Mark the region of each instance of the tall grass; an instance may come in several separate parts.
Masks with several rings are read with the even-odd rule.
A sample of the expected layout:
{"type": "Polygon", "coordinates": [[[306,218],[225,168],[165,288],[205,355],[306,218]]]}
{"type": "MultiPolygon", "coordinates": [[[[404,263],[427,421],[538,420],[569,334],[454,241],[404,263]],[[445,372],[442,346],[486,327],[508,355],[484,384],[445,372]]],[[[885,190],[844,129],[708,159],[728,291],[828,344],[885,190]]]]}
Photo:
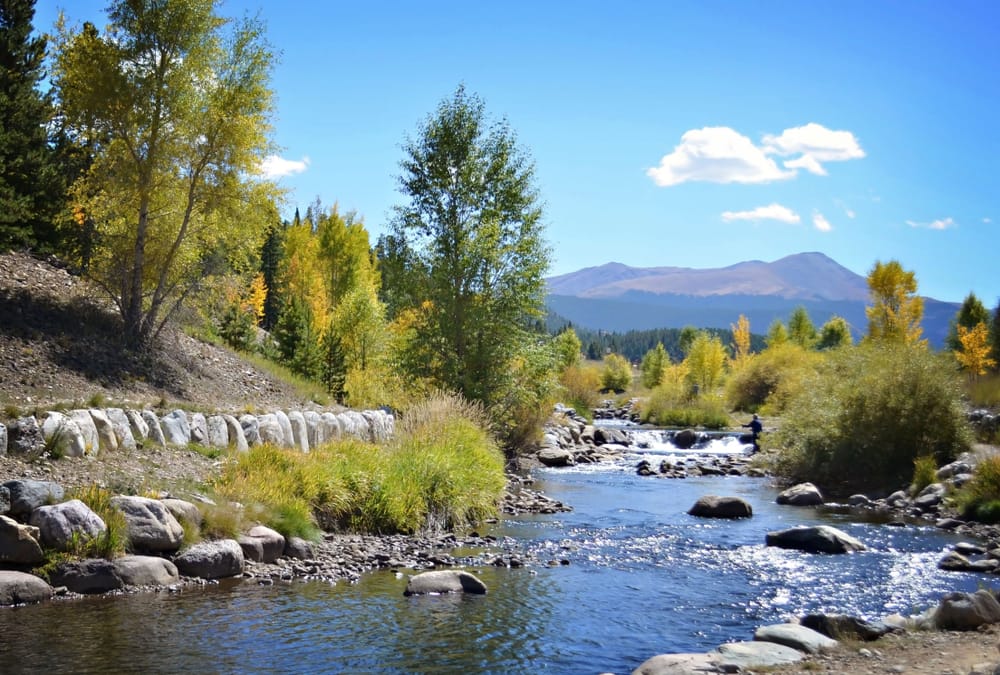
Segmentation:
{"type": "Polygon", "coordinates": [[[340,441],[312,450],[309,454],[267,446],[255,447],[226,466],[214,485],[218,494],[243,504],[246,518],[260,521],[286,535],[316,537],[318,529],[384,533],[405,533],[464,528],[495,514],[506,483],[503,456],[485,429],[483,409],[454,397],[438,395],[410,408],[397,427],[397,437],[384,448],[352,439],[340,441]]]}
{"type": "Polygon", "coordinates": [[[1000,456],[995,455],[983,459],[977,465],[972,479],[963,485],[956,494],[955,499],[963,517],[987,523],[1000,523],[1000,456]]]}
{"type": "Polygon", "coordinates": [[[93,484],[85,488],[79,488],[70,492],[69,499],[79,499],[103,520],[107,529],[94,538],[74,540],[69,553],[74,556],[83,558],[96,557],[111,559],[122,555],[126,552],[128,544],[128,526],[124,514],[110,504],[114,494],[110,491],[93,484]]]}

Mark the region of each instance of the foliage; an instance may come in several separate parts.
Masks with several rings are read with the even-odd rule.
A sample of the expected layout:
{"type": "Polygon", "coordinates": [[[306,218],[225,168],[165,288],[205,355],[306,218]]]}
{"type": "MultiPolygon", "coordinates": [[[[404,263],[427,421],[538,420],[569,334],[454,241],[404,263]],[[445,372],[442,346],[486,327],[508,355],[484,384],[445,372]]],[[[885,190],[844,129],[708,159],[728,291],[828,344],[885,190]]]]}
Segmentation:
{"type": "Polygon", "coordinates": [[[765,343],[769,348],[778,346],[783,344],[789,340],[788,332],[784,323],[779,319],[775,319],[769,327],[768,332],[765,338],[765,343]]]}
{"type": "Polygon", "coordinates": [[[997,305],[994,309],[992,315],[992,319],[990,323],[990,343],[992,347],[992,355],[1000,364],[1000,299],[998,299],[997,305]]]}
{"type": "Polygon", "coordinates": [[[313,322],[310,306],[297,296],[292,296],[283,311],[275,328],[274,335],[278,346],[281,362],[294,372],[310,379],[319,380],[322,375],[322,356],[313,322]]]}
{"type": "Polygon", "coordinates": [[[922,455],[915,458],[913,462],[913,477],[910,485],[909,492],[911,496],[916,496],[926,487],[937,481],[937,474],[938,466],[935,458],[931,455],[922,455]]]}
{"type": "Polygon", "coordinates": [[[596,365],[589,362],[585,363],[581,362],[566,369],[559,375],[559,381],[563,391],[563,399],[565,403],[585,415],[599,404],[599,394],[602,384],[601,369],[596,365]]]}
{"type": "Polygon", "coordinates": [[[228,23],[216,15],[214,0],[190,0],[183,2],[138,2],[115,0],[108,7],[109,26],[102,36],[91,24],[78,31],[59,25],[53,84],[68,133],[95,152],[91,168],[75,182],[72,193],[78,209],[95,223],[99,245],[90,264],[90,275],[113,299],[123,320],[125,345],[135,349],[147,347],[189,293],[218,265],[238,265],[260,247],[268,220],[273,222],[275,185],[257,178],[259,165],[272,148],[268,137],[274,97],[268,85],[273,57],[260,24],[249,18],[228,23]]]}
{"type": "Polygon", "coordinates": [[[848,322],[843,317],[837,316],[832,316],[821,328],[816,348],[819,350],[835,349],[839,347],[853,344],[853,340],[848,322]]]}
{"type": "Polygon", "coordinates": [[[482,410],[455,397],[440,395],[423,404],[410,407],[400,422],[394,442],[382,448],[355,440],[344,440],[314,449],[308,454],[267,446],[257,446],[225,466],[214,487],[220,495],[245,503],[248,517],[259,520],[287,535],[316,537],[318,525],[325,529],[380,533],[413,532],[467,527],[495,514],[506,482],[503,457],[482,425],[482,410]]]}
{"type": "MultiPolygon", "coordinates": [[[[632,362],[639,362],[650,349],[654,349],[661,342],[673,362],[680,362],[685,358],[685,352],[681,348],[680,340],[683,330],[676,328],[664,328],[641,330],[631,330],[623,332],[594,331],[581,326],[572,326],[582,343],[582,350],[586,358],[595,361],[600,360],[608,353],[618,353],[632,362]]],[[[569,325],[567,321],[550,312],[547,316],[547,324],[550,331],[557,333],[569,325]]],[[[706,328],[705,331],[718,336],[724,344],[732,344],[734,339],[732,331],[728,329],[714,328],[706,328]]],[[[760,351],[765,347],[763,335],[750,334],[750,352],[760,351]]]]}
{"type": "Polygon", "coordinates": [[[248,311],[238,302],[231,302],[227,308],[222,318],[218,333],[229,346],[243,352],[250,351],[254,346],[256,335],[254,317],[252,313],[248,311]]]}
{"type": "Polygon", "coordinates": [[[640,413],[642,422],[664,427],[702,427],[712,429],[720,429],[729,425],[729,418],[719,397],[709,395],[690,400],[678,395],[677,387],[661,386],[653,390],[647,398],[643,400],[640,413]]]}
{"type": "Polygon", "coordinates": [[[791,342],[800,346],[806,349],[810,349],[816,344],[818,337],[816,329],[808,315],[807,311],[804,307],[800,306],[794,309],[788,321],[788,338],[791,342]]]}
{"type": "Polygon", "coordinates": [[[970,292],[963,302],[955,316],[950,323],[948,335],[946,336],[945,343],[946,348],[952,351],[960,351],[962,347],[958,332],[958,327],[964,327],[971,330],[981,323],[988,326],[991,320],[991,315],[981,301],[974,293],[970,292]]]}
{"type": "Polygon", "coordinates": [[[752,356],[738,369],[733,372],[726,383],[726,398],[732,409],[750,412],[762,412],[766,406],[768,414],[780,414],[789,398],[800,390],[805,379],[814,372],[820,360],[819,356],[791,342],[785,342],[752,356]]]}
{"type": "Polygon", "coordinates": [[[1000,522],[1000,456],[992,455],[981,459],[975,469],[972,479],[964,484],[955,495],[955,500],[961,512],[963,517],[981,522],[994,523],[1000,522]]]}
{"type": "Polygon", "coordinates": [[[737,363],[741,363],[750,355],[751,341],[750,323],[746,315],[740,314],[735,325],[731,325],[733,358],[737,363]]]}
{"type": "Polygon", "coordinates": [[[686,358],[699,332],[695,327],[689,325],[683,327],[680,331],[678,338],[678,346],[681,352],[682,358],[686,358]]]}
{"type": "Polygon", "coordinates": [[[44,65],[46,38],[33,34],[34,0],[4,0],[0,5],[0,139],[0,225],[0,248],[15,246],[39,246],[50,249],[57,243],[52,221],[65,202],[63,191],[65,187],[50,136],[52,109],[50,95],[42,93],[41,83],[46,76],[44,65]]]}
{"type": "Polygon", "coordinates": [[[346,381],[348,369],[341,341],[332,327],[324,335],[321,347],[323,360],[322,365],[322,380],[328,391],[338,403],[343,404],[346,396],[346,381]]]}
{"type": "Polygon", "coordinates": [[[708,393],[713,391],[722,381],[727,361],[726,352],[720,339],[716,336],[703,332],[699,332],[692,343],[685,360],[688,370],[688,382],[699,392],[708,393]]]}
{"type": "Polygon", "coordinates": [[[904,270],[898,261],[893,260],[886,263],[876,262],[867,278],[872,304],[865,309],[868,320],[868,333],[866,339],[872,341],[884,340],[915,344],[920,343],[921,328],[920,324],[923,314],[923,300],[917,293],[917,282],[914,272],[904,270]]]}
{"type": "Polygon", "coordinates": [[[573,327],[567,327],[554,337],[552,341],[553,348],[556,354],[558,372],[565,372],[566,370],[579,364],[582,358],[582,344],[573,327]]]}
{"type": "Polygon", "coordinates": [[[814,376],[810,377],[788,403],[780,429],[769,435],[767,445],[781,450],[777,470],[790,480],[812,480],[834,493],[874,489],[892,489],[910,479],[915,457],[931,456],[942,465],[969,447],[970,439],[961,404],[959,379],[949,359],[917,345],[888,341],[870,341],[856,347],[839,349],[829,353],[814,376]]]}
{"type": "Polygon", "coordinates": [[[265,330],[272,330],[276,324],[283,306],[282,289],[280,281],[283,274],[284,250],[284,232],[283,228],[272,223],[268,228],[266,237],[260,251],[260,273],[266,292],[260,324],[265,330]]]}
{"type": "Polygon", "coordinates": [[[1000,375],[993,373],[967,382],[967,395],[970,402],[973,406],[982,407],[1000,407],[1000,375]]]}
{"type": "Polygon", "coordinates": [[[111,491],[94,484],[87,487],[71,490],[68,496],[71,499],[79,499],[104,521],[106,528],[105,532],[91,539],[77,541],[70,553],[80,558],[97,557],[111,559],[125,554],[128,543],[128,526],[123,513],[111,505],[111,500],[114,495],[111,491]]]}
{"type": "Polygon", "coordinates": [[[345,363],[348,369],[367,370],[371,367],[379,367],[384,359],[388,339],[384,305],[379,300],[373,287],[369,285],[358,285],[347,289],[337,305],[332,317],[330,330],[336,334],[343,351],[345,363]]]}
{"type": "Polygon", "coordinates": [[[601,379],[601,386],[603,391],[622,392],[630,387],[632,382],[632,371],[631,364],[623,357],[617,354],[609,354],[604,358],[601,379]]]}
{"type": "Polygon", "coordinates": [[[970,329],[960,323],[957,328],[957,334],[960,348],[954,352],[956,358],[963,368],[974,379],[986,374],[987,370],[996,366],[997,361],[989,356],[991,349],[989,342],[988,329],[985,323],[980,322],[970,329]]]}
{"type": "Polygon", "coordinates": [[[659,385],[663,380],[665,368],[670,364],[670,360],[662,343],[658,343],[656,347],[648,352],[644,355],[640,366],[641,376],[641,382],[644,387],[653,388],[659,385]]]}
{"type": "Polygon", "coordinates": [[[397,207],[392,230],[393,250],[402,256],[384,270],[385,293],[392,298],[410,297],[421,308],[422,320],[412,323],[405,364],[411,375],[490,406],[511,396],[512,372],[538,339],[530,330],[530,321],[543,315],[544,275],[550,256],[543,239],[542,213],[534,183],[534,169],[506,122],[488,123],[482,100],[459,87],[405,144],[399,186],[407,202],[397,207]]]}

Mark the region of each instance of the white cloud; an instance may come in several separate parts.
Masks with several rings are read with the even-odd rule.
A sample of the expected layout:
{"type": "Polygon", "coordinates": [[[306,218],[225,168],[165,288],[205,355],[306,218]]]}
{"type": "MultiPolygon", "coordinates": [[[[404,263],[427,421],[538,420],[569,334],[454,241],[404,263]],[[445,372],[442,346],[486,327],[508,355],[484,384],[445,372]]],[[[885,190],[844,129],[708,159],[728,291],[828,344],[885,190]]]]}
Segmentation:
{"type": "Polygon", "coordinates": [[[801,219],[799,215],[790,209],[777,203],[773,203],[767,206],[763,206],[747,211],[726,211],[721,214],[722,219],[726,222],[730,222],[740,220],[757,221],[764,220],[775,220],[790,224],[795,224],[799,223],[801,219]]]}
{"type": "Polygon", "coordinates": [[[833,228],[830,222],[818,211],[814,211],[813,216],[813,224],[816,229],[822,232],[830,232],[833,228]]]}
{"type": "Polygon", "coordinates": [[[947,217],[924,223],[910,220],[904,221],[910,226],[914,228],[919,228],[937,230],[944,230],[956,227],[959,225],[951,217],[947,217]]]}
{"type": "Polygon", "coordinates": [[[796,171],[784,171],[748,138],[728,127],[706,127],[685,132],[679,143],[670,154],[664,156],[657,167],[649,168],[646,173],[659,186],[671,186],[690,181],[702,181],[718,183],[763,183],[795,177],[796,171]]]}
{"type": "Polygon", "coordinates": [[[305,172],[309,166],[311,162],[309,157],[304,157],[300,160],[291,160],[285,159],[276,155],[270,155],[264,159],[261,164],[260,171],[266,178],[273,179],[305,172]]]}
{"type": "Polygon", "coordinates": [[[984,217],[982,220],[982,221],[984,224],[988,224],[992,223],[992,219],[988,217],[984,217]]]}
{"type": "Polygon", "coordinates": [[[817,175],[828,175],[821,162],[842,161],[864,158],[865,153],[851,131],[831,130],[819,124],[811,122],[803,126],[787,129],[777,136],[767,134],[763,138],[763,148],[765,152],[782,156],[800,155],[783,163],[785,167],[791,169],[801,168],[817,175]]]}

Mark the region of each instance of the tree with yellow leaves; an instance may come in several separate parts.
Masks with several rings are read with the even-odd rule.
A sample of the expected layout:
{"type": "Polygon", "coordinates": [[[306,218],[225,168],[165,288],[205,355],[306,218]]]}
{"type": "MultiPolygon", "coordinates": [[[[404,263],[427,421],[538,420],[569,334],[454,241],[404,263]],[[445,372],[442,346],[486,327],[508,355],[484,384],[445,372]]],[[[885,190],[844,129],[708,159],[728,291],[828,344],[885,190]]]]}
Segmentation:
{"type": "Polygon", "coordinates": [[[868,334],[866,339],[870,341],[894,341],[912,345],[927,344],[920,339],[922,331],[920,324],[923,314],[923,299],[917,295],[917,283],[914,272],[904,270],[898,261],[892,260],[887,263],[877,261],[867,277],[872,304],[865,309],[868,320],[868,334]]]}
{"type": "Polygon", "coordinates": [[[737,364],[741,363],[749,356],[750,352],[751,335],[750,330],[750,323],[748,319],[745,315],[741,314],[736,324],[731,326],[731,330],[733,335],[733,345],[734,359],[737,364]]]}
{"type": "Polygon", "coordinates": [[[990,356],[991,348],[987,326],[985,322],[980,322],[970,329],[962,325],[957,326],[958,339],[962,348],[954,351],[956,358],[965,370],[969,373],[971,378],[975,379],[986,373],[988,369],[996,366],[996,361],[990,356]]]}

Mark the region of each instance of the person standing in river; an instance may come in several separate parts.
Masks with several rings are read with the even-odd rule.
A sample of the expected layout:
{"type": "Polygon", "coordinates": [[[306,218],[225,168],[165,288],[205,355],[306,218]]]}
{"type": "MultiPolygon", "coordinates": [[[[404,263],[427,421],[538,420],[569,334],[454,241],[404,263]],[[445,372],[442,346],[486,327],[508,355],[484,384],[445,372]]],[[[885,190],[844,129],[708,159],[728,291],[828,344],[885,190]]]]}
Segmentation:
{"type": "Polygon", "coordinates": [[[758,439],[763,427],[762,423],[757,414],[754,414],[752,419],[749,423],[740,425],[751,430],[753,446],[753,452],[755,453],[759,451],[758,439]]]}

